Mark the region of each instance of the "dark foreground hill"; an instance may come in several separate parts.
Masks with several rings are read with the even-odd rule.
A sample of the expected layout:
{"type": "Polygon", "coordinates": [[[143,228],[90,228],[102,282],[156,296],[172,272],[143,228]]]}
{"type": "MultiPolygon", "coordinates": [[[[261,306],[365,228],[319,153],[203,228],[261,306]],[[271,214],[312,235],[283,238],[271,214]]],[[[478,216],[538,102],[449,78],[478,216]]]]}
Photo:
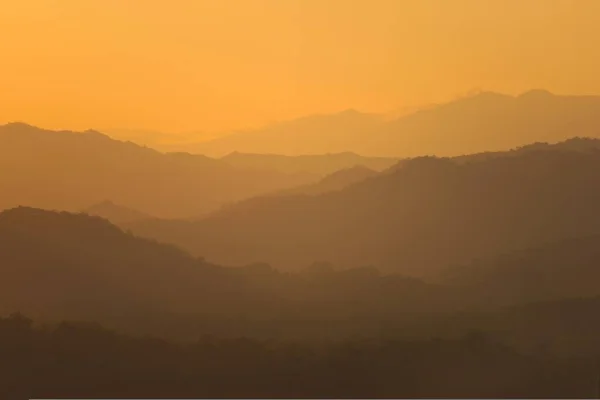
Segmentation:
{"type": "Polygon", "coordinates": [[[463,266],[455,266],[445,271],[442,280],[447,284],[461,287],[482,305],[497,306],[551,300],[559,298],[571,298],[595,296],[600,294],[600,235],[573,238],[546,244],[512,253],[507,253],[487,259],[479,260],[463,266]]]}
{"type": "Polygon", "coordinates": [[[198,332],[231,334],[235,332],[271,337],[286,336],[327,336],[346,335],[355,330],[369,332],[372,328],[359,322],[364,319],[385,317],[399,313],[432,310],[447,310],[457,306],[447,299],[446,291],[413,279],[396,276],[383,276],[370,267],[337,272],[327,265],[316,265],[294,275],[279,272],[267,265],[251,265],[241,268],[221,267],[191,256],[177,248],[132,236],[103,219],[82,214],[59,213],[27,208],[17,208],[0,213],[0,268],[3,278],[0,282],[3,299],[0,303],[0,312],[20,311],[42,318],[92,319],[133,331],[167,332],[176,337],[181,333],[188,337],[198,332]],[[329,321],[330,327],[322,325],[322,321],[329,321]]]}
{"type": "Polygon", "coordinates": [[[542,354],[523,354],[478,334],[471,334],[455,340],[389,340],[340,342],[317,348],[302,344],[265,342],[241,338],[230,340],[206,338],[184,346],[158,339],[124,336],[95,325],[76,323],[62,323],[54,326],[36,327],[20,314],[0,319],[0,396],[5,399],[20,400],[37,398],[595,398],[598,373],[597,365],[592,357],[572,358],[549,357],[542,354]]]}
{"type": "Polygon", "coordinates": [[[551,351],[568,348],[567,355],[599,351],[600,323],[594,316],[600,311],[597,262],[598,237],[548,245],[525,257],[518,253],[500,258],[501,264],[493,270],[486,266],[499,262],[494,258],[469,266],[436,285],[396,275],[382,275],[376,269],[367,267],[340,271],[327,264],[317,264],[293,274],[280,272],[267,265],[251,265],[241,268],[222,267],[190,256],[177,248],[132,236],[98,217],[20,208],[0,213],[0,290],[2,294],[0,313],[19,311],[43,320],[73,319],[99,322],[124,331],[189,340],[208,334],[225,337],[244,336],[269,339],[336,340],[352,337],[389,338],[457,337],[474,328],[488,331],[521,350],[529,350],[543,344],[551,351]],[[558,341],[552,340],[552,332],[558,333],[558,341]]]}

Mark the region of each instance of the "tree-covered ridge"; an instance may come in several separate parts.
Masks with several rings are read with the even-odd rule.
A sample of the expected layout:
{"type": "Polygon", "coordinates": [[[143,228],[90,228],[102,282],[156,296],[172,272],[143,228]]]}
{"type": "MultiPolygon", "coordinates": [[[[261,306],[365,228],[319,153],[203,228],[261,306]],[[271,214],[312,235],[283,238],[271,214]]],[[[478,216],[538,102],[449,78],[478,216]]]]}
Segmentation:
{"type": "Polygon", "coordinates": [[[15,400],[34,398],[333,398],[423,398],[439,397],[460,398],[594,398],[598,374],[597,364],[590,358],[552,358],[537,354],[524,354],[490,340],[480,333],[474,332],[458,339],[386,340],[340,342],[317,347],[294,343],[266,342],[242,338],[222,339],[207,337],[190,344],[180,344],[149,337],[130,337],[106,330],[97,325],[66,322],[49,326],[35,327],[29,319],[19,314],[0,319],[0,394],[3,398],[15,400]]]}

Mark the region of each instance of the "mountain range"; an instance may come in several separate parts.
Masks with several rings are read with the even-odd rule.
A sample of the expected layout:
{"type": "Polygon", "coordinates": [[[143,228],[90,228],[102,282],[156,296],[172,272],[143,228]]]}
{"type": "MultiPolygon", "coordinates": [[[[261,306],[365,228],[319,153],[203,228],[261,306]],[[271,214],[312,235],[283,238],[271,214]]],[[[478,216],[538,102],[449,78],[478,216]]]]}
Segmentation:
{"type": "MultiPolygon", "coordinates": [[[[375,269],[360,269],[338,272],[325,265],[315,265],[301,273],[291,275],[280,272],[267,265],[255,264],[237,268],[220,266],[192,256],[175,247],[132,236],[101,218],[87,215],[20,207],[0,212],[0,271],[4,277],[0,283],[4,299],[0,304],[0,313],[19,311],[44,320],[72,319],[102,322],[126,330],[176,335],[180,333],[188,338],[204,333],[241,334],[231,322],[236,320],[249,334],[262,336],[275,327],[287,336],[297,336],[304,328],[308,337],[318,321],[356,318],[402,310],[442,309],[450,303],[426,294],[435,287],[411,278],[381,276],[375,269]],[[369,296],[377,288],[378,295],[374,297],[369,296]],[[165,322],[173,323],[166,330],[165,322]]],[[[336,329],[345,329],[343,323],[336,329]]]]}
{"type": "Polygon", "coordinates": [[[284,269],[297,269],[317,261],[327,261],[342,267],[375,266],[385,271],[424,276],[454,264],[467,263],[475,259],[527,248],[547,242],[600,233],[600,152],[597,140],[574,139],[554,145],[536,145],[499,154],[475,155],[470,159],[424,157],[407,160],[397,166],[338,190],[315,195],[300,194],[258,197],[234,204],[195,222],[150,220],[129,224],[129,228],[139,235],[178,245],[197,255],[227,265],[266,262],[284,269]]]}
{"type": "Polygon", "coordinates": [[[41,321],[72,320],[98,322],[121,331],[195,341],[201,336],[237,337],[241,335],[254,338],[318,340],[364,336],[379,338],[461,337],[476,328],[488,332],[492,337],[527,351],[536,350],[540,344],[547,343],[549,351],[568,354],[597,354],[599,325],[594,318],[600,308],[600,290],[597,286],[600,236],[581,237],[547,244],[525,251],[496,256],[450,270],[435,284],[395,274],[382,274],[373,268],[339,269],[320,262],[295,273],[284,273],[261,263],[236,268],[220,266],[192,256],[175,247],[136,237],[98,217],[20,207],[0,213],[0,268],[3,278],[0,282],[3,300],[0,304],[0,313],[23,312],[41,321]],[[553,343],[559,331],[562,341],[553,343]],[[584,323],[587,329],[578,329],[584,323]]]}
{"type": "Polygon", "coordinates": [[[332,174],[338,171],[362,166],[377,171],[381,171],[390,167],[399,162],[399,158],[389,157],[365,157],[352,152],[311,155],[288,156],[277,154],[256,154],[233,152],[220,159],[236,167],[269,170],[275,170],[287,173],[297,173],[301,172],[317,174],[322,176],[332,174]]]}
{"type": "Polygon", "coordinates": [[[350,168],[342,169],[338,171],[334,172],[315,183],[304,185],[289,189],[281,190],[273,194],[277,195],[302,195],[317,195],[329,192],[340,190],[346,187],[365,180],[378,174],[378,172],[360,165],[350,168]]]}
{"type": "Polygon", "coordinates": [[[82,212],[91,216],[99,216],[117,225],[129,223],[155,218],[152,216],[134,209],[118,205],[109,200],[107,200],[93,205],[83,210],[82,212]]]}
{"type": "Polygon", "coordinates": [[[555,142],[564,140],[576,134],[580,136],[598,137],[600,130],[600,96],[555,95],[545,90],[532,90],[517,96],[512,96],[491,92],[486,92],[417,110],[397,118],[387,119],[380,115],[364,113],[354,110],[348,110],[335,114],[309,116],[268,126],[262,129],[234,133],[194,144],[186,144],[173,148],[181,151],[218,156],[223,156],[232,152],[289,155],[296,155],[354,152],[362,155],[399,158],[414,157],[423,155],[456,156],[487,151],[506,150],[534,142],[555,142]]]}
{"type": "Polygon", "coordinates": [[[180,153],[165,154],[133,143],[114,140],[94,130],[81,133],[66,131],[50,131],[19,123],[0,126],[0,209],[23,205],[51,209],[78,211],[108,199],[117,204],[159,217],[182,217],[197,216],[216,209],[225,204],[260,194],[314,182],[321,177],[308,173],[286,173],[273,170],[259,170],[235,167],[223,161],[203,156],[180,153]]]}

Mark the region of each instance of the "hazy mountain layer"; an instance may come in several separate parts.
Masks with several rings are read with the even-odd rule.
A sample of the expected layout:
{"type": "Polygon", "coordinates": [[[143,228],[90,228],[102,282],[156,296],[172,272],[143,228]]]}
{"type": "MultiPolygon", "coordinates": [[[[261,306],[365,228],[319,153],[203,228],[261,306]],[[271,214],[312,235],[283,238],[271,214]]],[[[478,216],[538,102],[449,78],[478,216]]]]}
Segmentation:
{"type": "Polygon", "coordinates": [[[361,166],[354,167],[340,170],[328,175],[316,183],[301,186],[276,192],[275,195],[298,195],[302,194],[309,195],[317,195],[342,189],[351,185],[365,180],[378,174],[377,172],[368,168],[361,166]]]}
{"type": "Polygon", "coordinates": [[[281,268],[298,268],[316,261],[329,261],[340,266],[374,265],[387,271],[424,275],[453,264],[469,262],[473,259],[526,248],[555,240],[600,233],[600,151],[594,148],[595,141],[589,141],[589,151],[571,150],[574,140],[539,150],[534,148],[506,153],[502,156],[475,158],[469,162],[425,157],[406,161],[395,168],[338,191],[312,196],[303,195],[255,198],[226,208],[194,223],[154,221],[132,225],[132,229],[139,234],[179,245],[194,253],[220,263],[239,264],[260,261],[268,262],[281,268]]]}
{"type": "MultiPolygon", "coordinates": [[[[21,311],[42,318],[71,318],[106,322],[130,330],[134,328],[165,332],[160,323],[173,322],[167,331],[173,336],[212,332],[231,335],[238,329],[228,321],[236,321],[245,332],[261,336],[325,336],[347,331],[351,320],[390,315],[409,310],[442,310],[453,306],[444,296],[444,291],[414,279],[397,276],[383,277],[376,270],[367,268],[336,272],[326,265],[316,265],[299,274],[287,275],[261,264],[238,268],[221,267],[195,258],[174,247],[135,237],[122,231],[102,218],[80,214],[60,213],[22,207],[0,213],[0,267],[3,277],[0,286],[3,296],[0,312],[21,311]],[[319,321],[331,320],[337,328],[329,332],[319,328],[319,321]]],[[[378,329],[353,322],[353,329],[378,329]]]]}
{"type": "Polygon", "coordinates": [[[238,132],[213,139],[213,140],[174,147],[189,152],[214,156],[224,156],[233,152],[264,154],[278,154],[291,156],[314,155],[332,153],[344,153],[350,151],[360,154],[364,154],[361,148],[368,140],[368,135],[375,130],[382,128],[385,123],[383,116],[363,113],[351,109],[335,114],[313,115],[274,124],[258,130],[238,132]]]}
{"type": "Polygon", "coordinates": [[[59,213],[27,208],[19,208],[0,213],[0,268],[3,278],[0,282],[3,299],[0,305],[0,313],[19,311],[43,320],[74,319],[100,322],[125,331],[191,340],[205,334],[224,336],[312,340],[317,339],[339,340],[358,336],[376,339],[397,338],[461,337],[474,329],[485,331],[493,338],[529,351],[545,343],[549,351],[565,354],[596,354],[600,327],[593,317],[598,313],[600,289],[596,286],[599,236],[549,244],[534,250],[486,260],[462,269],[442,284],[427,284],[415,279],[380,274],[372,268],[337,271],[327,264],[316,264],[296,274],[281,273],[266,265],[254,265],[241,268],[220,267],[192,257],[176,248],[131,236],[102,219],[81,214],[59,213]],[[564,341],[552,342],[553,332],[559,332],[564,341]]]}
{"type": "Polygon", "coordinates": [[[351,110],[336,114],[307,117],[269,126],[263,129],[238,133],[185,147],[186,151],[212,155],[223,155],[236,151],[246,153],[267,153],[291,155],[352,152],[364,155],[392,157],[414,157],[422,155],[454,156],[478,152],[505,150],[537,141],[552,142],[564,140],[576,134],[583,136],[599,137],[600,128],[600,96],[571,96],[555,95],[543,90],[533,90],[516,97],[488,92],[431,107],[388,121],[380,117],[351,110]]]}
{"type": "Polygon", "coordinates": [[[150,215],[127,207],[117,205],[112,202],[107,200],[93,205],[83,210],[83,213],[93,216],[98,216],[108,220],[112,223],[117,225],[155,218],[150,215]]]}
{"type": "Polygon", "coordinates": [[[378,171],[386,169],[398,162],[398,158],[372,157],[366,157],[353,153],[345,153],[314,155],[288,156],[272,154],[247,154],[235,152],[220,158],[234,166],[259,169],[276,170],[289,173],[306,172],[322,175],[328,175],[340,170],[348,169],[356,167],[363,167],[378,171]]]}
{"type": "Polygon", "coordinates": [[[0,209],[23,205],[62,210],[80,210],[108,199],[118,204],[160,217],[181,217],[196,216],[218,208],[222,205],[260,194],[309,183],[319,178],[309,174],[289,174],[271,170],[257,170],[234,167],[223,161],[197,155],[181,154],[165,154],[127,142],[115,141],[100,133],[92,131],[81,133],[48,131],[23,124],[16,123],[0,126],[0,209]]]}

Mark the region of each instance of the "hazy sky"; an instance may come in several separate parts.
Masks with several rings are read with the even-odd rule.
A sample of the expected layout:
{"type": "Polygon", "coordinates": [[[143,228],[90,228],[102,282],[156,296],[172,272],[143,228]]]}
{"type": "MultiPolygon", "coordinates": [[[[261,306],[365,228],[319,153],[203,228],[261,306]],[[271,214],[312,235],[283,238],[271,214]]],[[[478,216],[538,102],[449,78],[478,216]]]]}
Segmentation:
{"type": "Polygon", "coordinates": [[[390,111],[398,108],[447,100],[477,87],[515,94],[530,88],[545,88],[560,93],[600,93],[600,0],[127,0],[3,0],[0,9],[0,123],[17,120],[52,128],[78,129],[111,127],[153,129],[173,132],[192,130],[222,130],[249,127],[306,114],[337,111],[351,107],[367,111],[390,111]]]}

